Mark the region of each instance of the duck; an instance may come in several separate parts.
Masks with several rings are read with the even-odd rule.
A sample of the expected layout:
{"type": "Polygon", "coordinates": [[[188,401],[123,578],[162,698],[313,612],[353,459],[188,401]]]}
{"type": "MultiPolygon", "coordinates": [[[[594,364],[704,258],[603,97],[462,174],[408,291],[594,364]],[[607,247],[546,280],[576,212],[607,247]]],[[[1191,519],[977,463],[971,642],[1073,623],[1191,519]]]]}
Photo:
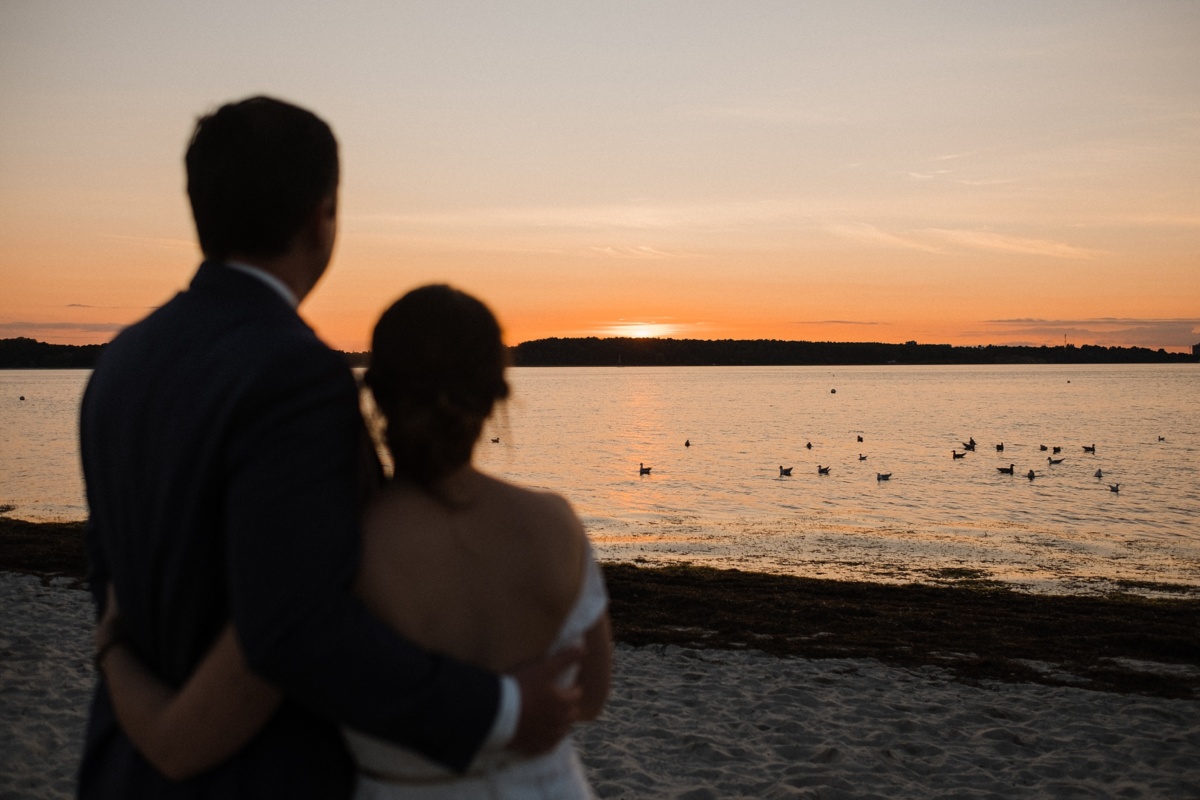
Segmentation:
{"type": "Polygon", "coordinates": [[[998,471],[1003,474],[1014,474],[1015,464],[1011,464],[1007,467],[997,467],[998,471]]]}
{"type": "Polygon", "coordinates": [[[892,473],[877,473],[877,481],[884,481],[888,480],[892,477],[892,473]]]}
{"type": "Polygon", "coordinates": [[[823,467],[818,464],[818,475],[829,475],[831,467],[827,466],[823,467]]]}
{"type": "Polygon", "coordinates": [[[995,446],[996,451],[999,452],[1003,452],[1004,450],[1004,443],[1000,443],[995,446]]]}
{"type": "Polygon", "coordinates": [[[965,457],[966,453],[959,453],[955,450],[952,450],[952,459],[960,459],[965,457]]]}
{"type": "Polygon", "coordinates": [[[1027,478],[1032,481],[1036,476],[1035,470],[1031,469],[1030,469],[1026,475],[1027,478]]]}
{"type": "MultiPolygon", "coordinates": [[[[857,442],[862,443],[863,439],[862,435],[858,435],[857,438],[857,442]]],[[[1160,442],[1162,439],[1162,437],[1160,437],[1160,442]]]]}
{"type": "Polygon", "coordinates": [[[1054,446],[1052,449],[1052,453],[1054,454],[1058,454],[1060,453],[1062,448],[1058,446],[1054,446]]]}
{"type": "Polygon", "coordinates": [[[962,445],[966,451],[974,451],[976,446],[973,439],[968,442],[963,442],[962,445]]]}
{"type": "Polygon", "coordinates": [[[691,444],[690,439],[686,439],[684,445],[686,448],[690,448],[691,444]]]}
{"type": "Polygon", "coordinates": [[[1042,451],[1046,451],[1049,449],[1046,445],[1042,444],[1044,445],[1039,445],[1039,450],[1042,451]]]}
{"type": "Polygon", "coordinates": [[[1119,493],[1120,483],[1110,484],[1109,487],[1110,492],[1119,493]]]}
{"type": "Polygon", "coordinates": [[[814,447],[810,441],[806,443],[805,447],[810,450],[814,447]]]}
{"type": "Polygon", "coordinates": [[[1051,457],[1047,457],[1048,464],[1054,465],[1061,464],[1064,460],[1063,458],[1055,459],[1051,457]]]}
{"type": "Polygon", "coordinates": [[[1093,453],[1093,455],[1096,451],[1096,445],[1094,444],[1090,446],[1083,446],[1082,448],[1084,452],[1093,453]]]}
{"type": "Polygon", "coordinates": [[[499,444],[500,442],[500,438],[498,437],[494,437],[489,441],[494,444],[499,444]]]}
{"type": "Polygon", "coordinates": [[[646,467],[643,463],[639,463],[639,475],[646,475],[650,474],[652,467],[646,467]]]}
{"type": "Polygon", "coordinates": [[[1097,469],[1095,473],[1094,472],[1094,477],[1098,479],[1102,479],[1103,478],[1103,474],[1101,469],[1097,469]]]}
{"type": "Polygon", "coordinates": [[[858,457],[858,461],[863,461],[867,460],[867,456],[863,454],[860,453],[858,457]]]}
{"type": "Polygon", "coordinates": [[[1157,437],[1157,441],[1160,442],[1166,442],[1165,437],[1161,435],[1157,437]]]}
{"type": "Polygon", "coordinates": [[[784,468],[781,464],[779,467],[779,474],[781,477],[786,476],[792,476],[793,467],[784,468]]]}

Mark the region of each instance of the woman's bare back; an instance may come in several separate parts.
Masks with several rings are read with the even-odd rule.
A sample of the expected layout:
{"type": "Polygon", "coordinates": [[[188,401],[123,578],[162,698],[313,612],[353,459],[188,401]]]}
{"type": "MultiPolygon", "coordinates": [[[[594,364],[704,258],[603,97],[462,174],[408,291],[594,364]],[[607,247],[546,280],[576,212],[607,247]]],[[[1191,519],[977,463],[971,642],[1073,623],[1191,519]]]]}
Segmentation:
{"type": "Polygon", "coordinates": [[[579,593],[584,569],[585,535],[577,518],[563,497],[514,486],[464,466],[439,485],[444,501],[413,485],[391,484],[372,502],[365,515],[362,560],[356,590],[369,609],[408,638],[425,647],[493,671],[506,672],[545,654],[579,593]]]}

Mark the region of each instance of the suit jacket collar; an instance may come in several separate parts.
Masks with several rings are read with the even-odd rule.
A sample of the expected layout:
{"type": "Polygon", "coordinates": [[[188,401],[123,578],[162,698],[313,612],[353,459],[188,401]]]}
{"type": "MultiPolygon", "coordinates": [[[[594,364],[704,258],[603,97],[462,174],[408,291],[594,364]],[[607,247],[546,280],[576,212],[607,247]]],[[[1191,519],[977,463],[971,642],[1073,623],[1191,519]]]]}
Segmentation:
{"type": "Polygon", "coordinates": [[[248,301],[270,305],[285,309],[298,317],[297,310],[275,290],[259,279],[245,272],[229,268],[224,262],[215,260],[205,260],[199,267],[190,284],[191,290],[212,291],[224,294],[235,294],[248,301]]]}

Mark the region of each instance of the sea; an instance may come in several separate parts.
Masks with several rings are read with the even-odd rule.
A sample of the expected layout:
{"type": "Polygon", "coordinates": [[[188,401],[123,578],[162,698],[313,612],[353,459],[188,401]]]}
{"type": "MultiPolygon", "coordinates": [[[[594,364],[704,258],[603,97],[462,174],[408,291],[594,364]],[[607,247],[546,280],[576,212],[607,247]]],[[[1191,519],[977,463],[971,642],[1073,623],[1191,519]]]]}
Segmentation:
{"type": "MultiPolygon", "coordinates": [[[[1178,365],[565,368],[514,368],[508,373],[514,395],[491,419],[475,453],[483,470],[517,483],[563,494],[575,506],[601,559],[650,564],[685,563],[843,580],[1000,585],[1043,594],[1101,594],[1119,591],[1154,596],[1200,596],[1200,365],[1178,365]],[[961,458],[951,456],[973,440],[977,447],[961,458]]],[[[87,517],[77,446],[78,406],[90,372],[82,370],[0,370],[0,504],[13,516],[37,520],[75,520],[87,517]]]]}

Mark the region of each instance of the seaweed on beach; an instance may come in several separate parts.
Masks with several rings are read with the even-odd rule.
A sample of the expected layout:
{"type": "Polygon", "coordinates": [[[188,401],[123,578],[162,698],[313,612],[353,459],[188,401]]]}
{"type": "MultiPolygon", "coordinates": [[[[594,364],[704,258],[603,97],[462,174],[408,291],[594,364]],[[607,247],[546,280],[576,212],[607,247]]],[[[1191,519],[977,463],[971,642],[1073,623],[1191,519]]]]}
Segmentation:
{"type": "Polygon", "coordinates": [[[6,512],[0,512],[0,570],[40,575],[46,578],[65,577],[83,580],[87,573],[87,561],[84,546],[84,522],[36,523],[5,516],[6,512]]]}
{"type": "Polygon", "coordinates": [[[663,643],[696,648],[753,649],[776,655],[810,658],[871,658],[902,667],[938,666],[967,681],[1021,681],[1169,697],[1194,698],[1200,688],[1200,601],[1189,599],[1150,599],[1133,595],[1094,597],[1036,595],[974,582],[956,586],[896,585],[815,579],[681,565],[649,568],[626,564],[605,565],[616,639],[638,645],[663,643]]]}

